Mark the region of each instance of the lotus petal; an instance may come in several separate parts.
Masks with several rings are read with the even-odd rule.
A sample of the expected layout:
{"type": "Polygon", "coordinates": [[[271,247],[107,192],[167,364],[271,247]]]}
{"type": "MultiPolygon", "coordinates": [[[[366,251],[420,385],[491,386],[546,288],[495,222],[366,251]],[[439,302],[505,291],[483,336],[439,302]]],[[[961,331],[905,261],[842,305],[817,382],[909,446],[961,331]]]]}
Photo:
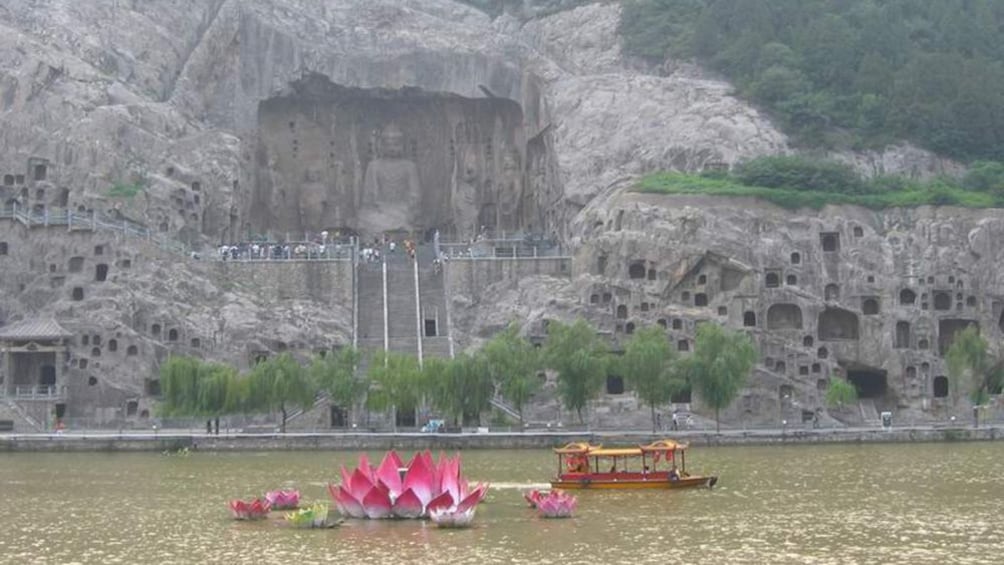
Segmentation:
{"type": "Polygon", "coordinates": [[[375,476],[374,478],[373,468],[368,459],[367,455],[364,453],[360,455],[357,471],[361,471],[362,473],[369,481],[371,483],[375,482],[375,476]]]}
{"type": "Polygon", "coordinates": [[[365,495],[374,487],[374,483],[370,479],[364,472],[358,468],[352,473],[350,484],[349,493],[358,500],[362,500],[365,495]]]}
{"type": "Polygon", "coordinates": [[[342,486],[347,490],[351,491],[351,474],[343,464],[340,468],[340,472],[342,480],[342,486]]]}
{"type": "Polygon", "coordinates": [[[429,503],[436,494],[433,490],[433,475],[432,471],[424,457],[416,455],[406,473],[403,484],[403,490],[412,489],[425,506],[429,503]]]}
{"type": "Polygon", "coordinates": [[[463,496],[459,482],[456,468],[453,463],[448,461],[444,468],[444,472],[441,481],[441,492],[449,492],[455,501],[459,501],[463,496]]]}
{"type": "Polygon", "coordinates": [[[388,452],[383,459],[376,472],[377,481],[384,484],[391,494],[392,498],[397,497],[403,490],[401,477],[399,471],[400,467],[399,463],[400,459],[393,450],[388,452]]]}
{"type": "Polygon", "coordinates": [[[461,528],[470,526],[473,520],[475,513],[475,509],[473,507],[465,511],[461,511],[452,509],[438,509],[434,512],[430,512],[430,518],[438,527],[449,528],[461,528]]]}
{"type": "Polygon", "coordinates": [[[476,507],[478,503],[480,503],[483,497],[482,491],[481,489],[486,487],[480,487],[473,491],[465,498],[460,501],[457,505],[457,511],[464,511],[476,507]]]}
{"type": "Polygon", "coordinates": [[[362,500],[363,509],[367,518],[374,519],[383,519],[391,516],[392,503],[387,493],[379,488],[373,487],[362,500]]]}
{"type": "Polygon", "coordinates": [[[395,516],[402,518],[417,518],[422,516],[424,508],[422,502],[412,489],[407,489],[398,496],[394,502],[392,507],[392,511],[395,516]]]}
{"type": "Polygon", "coordinates": [[[403,469],[405,466],[398,454],[393,450],[391,450],[386,457],[390,457],[397,469],[403,469]]]}
{"type": "Polygon", "coordinates": [[[333,490],[329,487],[330,492],[338,510],[342,515],[354,518],[363,518],[367,517],[363,504],[360,500],[356,498],[343,487],[339,487],[333,490]]]}
{"type": "Polygon", "coordinates": [[[452,508],[456,503],[449,492],[445,491],[429,502],[425,508],[426,512],[430,514],[435,510],[439,510],[452,508]]]}
{"type": "Polygon", "coordinates": [[[531,508],[537,508],[540,498],[544,495],[538,490],[534,489],[526,492],[524,492],[524,497],[526,501],[527,501],[531,508]]]}

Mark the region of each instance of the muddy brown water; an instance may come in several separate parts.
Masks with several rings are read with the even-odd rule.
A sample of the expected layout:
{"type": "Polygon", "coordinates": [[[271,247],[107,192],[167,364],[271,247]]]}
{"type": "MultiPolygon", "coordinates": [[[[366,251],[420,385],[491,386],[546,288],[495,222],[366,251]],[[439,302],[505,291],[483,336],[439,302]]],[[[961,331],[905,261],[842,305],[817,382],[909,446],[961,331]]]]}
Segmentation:
{"type": "Polygon", "coordinates": [[[540,520],[524,505],[521,491],[544,484],[555,470],[554,455],[544,450],[464,451],[463,468],[466,478],[492,482],[490,494],[470,530],[439,530],[425,521],[346,521],[331,530],[298,530],[279,526],[278,520],[244,523],[230,521],[225,502],[281,487],[298,487],[305,502],[326,501],[325,482],[337,479],[339,464],[355,464],[356,452],[193,453],[187,456],[146,454],[0,454],[0,563],[512,563],[1000,563],[1004,537],[1004,443],[694,448],[687,457],[689,471],[716,473],[722,478],[716,488],[685,491],[608,491],[579,493],[579,513],[570,520],[540,520]]]}

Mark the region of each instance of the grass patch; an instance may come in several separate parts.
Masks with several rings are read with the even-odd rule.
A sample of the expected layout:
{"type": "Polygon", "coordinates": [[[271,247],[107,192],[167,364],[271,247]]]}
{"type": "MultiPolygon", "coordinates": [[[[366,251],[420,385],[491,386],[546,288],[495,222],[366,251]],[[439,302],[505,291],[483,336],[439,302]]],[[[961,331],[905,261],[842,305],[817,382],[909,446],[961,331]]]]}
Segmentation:
{"type": "Polygon", "coordinates": [[[634,191],[646,193],[706,195],[728,197],[749,197],[762,199],[787,209],[809,208],[819,209],[827,205],[856,205],[874,209],[901,207],[914,207],[926,205],[955,206],[971,208],[991,208],[1001,206],[1001,202],[992,194],[971,191],[939,182],[928,184],[908,183],[900,189],[866,194],[847,194],[835,192],[807,191],[744,185],[730,177],[718,178],[671,172],[660,172],[643,177],[634,187],[634,191]]]}
{"type": "Polygon", "coordinates": [[[131,183],[117,183],[105,194],[112,198],[116,198],[131,199],[141,192],[145,190],[144,184],[141,182],[135,182],[131,183]]]}

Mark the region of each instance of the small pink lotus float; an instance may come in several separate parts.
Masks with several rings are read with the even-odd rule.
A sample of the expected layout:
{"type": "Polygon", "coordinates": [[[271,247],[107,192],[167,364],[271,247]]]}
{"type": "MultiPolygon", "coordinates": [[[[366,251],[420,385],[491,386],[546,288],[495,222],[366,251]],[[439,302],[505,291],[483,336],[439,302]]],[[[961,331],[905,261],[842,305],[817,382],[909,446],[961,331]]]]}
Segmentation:
{"type": "Polygon", "coordinates": [[[458,524],[466,520],[468,525],[473,518],[475,506],[485,498],[488,486],[480,483],[472,489],[460,473],[460,457],[450,458],[441,455],[438,462],[434,462],[429,451],[416,453],[406,467],[393,449],[386,454],[378,467],[371,466],[366,456],[362,455],[356,469],[350,473],[345,468],[341,468],[342,484],[328,484],[328,491],[338,510],[344,516],[355,518],[418,518],[435,515],[444,523],[452,521],[458,524]]]}
{"type": "Polygon", "coordinates": [[[273,510],[289,510],[298,508],[301,493],[297,490],[277,490],[275,491],[270,491],[265,494],[265,499],[273,510]]]}
{"type": "Polygon", "coordinates": [[[239,520],[261,520],[267,518],[271,508],[268,502],[257,498],[250,501],[235,500],[229,501],[229,508],[234,519],[239,520]]]}
{"type": "Polygon", "coordinates": [[[566,518],[571,517],[577,506],[577,497],[569,495],[560,490],[553,490],[546,493],[534,490],[524,494],[524,496],[530,504],[532,508],[536,508],[540,517],[547,518],[566,518]]]}

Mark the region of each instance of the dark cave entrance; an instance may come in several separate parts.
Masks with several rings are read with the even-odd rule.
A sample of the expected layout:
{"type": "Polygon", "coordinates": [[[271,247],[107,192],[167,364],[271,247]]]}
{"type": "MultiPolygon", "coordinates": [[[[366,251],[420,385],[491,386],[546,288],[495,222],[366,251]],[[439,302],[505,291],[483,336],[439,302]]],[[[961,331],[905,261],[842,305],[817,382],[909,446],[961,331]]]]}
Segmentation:
{"type": "Polygon", "coordinates": [[[860,399],[879,399],[884,398],[888,391],[887,372],[886,370],[876,368],[863,365],[851,365],[847,367],[847,380],[854,385],[860,399]]]}

